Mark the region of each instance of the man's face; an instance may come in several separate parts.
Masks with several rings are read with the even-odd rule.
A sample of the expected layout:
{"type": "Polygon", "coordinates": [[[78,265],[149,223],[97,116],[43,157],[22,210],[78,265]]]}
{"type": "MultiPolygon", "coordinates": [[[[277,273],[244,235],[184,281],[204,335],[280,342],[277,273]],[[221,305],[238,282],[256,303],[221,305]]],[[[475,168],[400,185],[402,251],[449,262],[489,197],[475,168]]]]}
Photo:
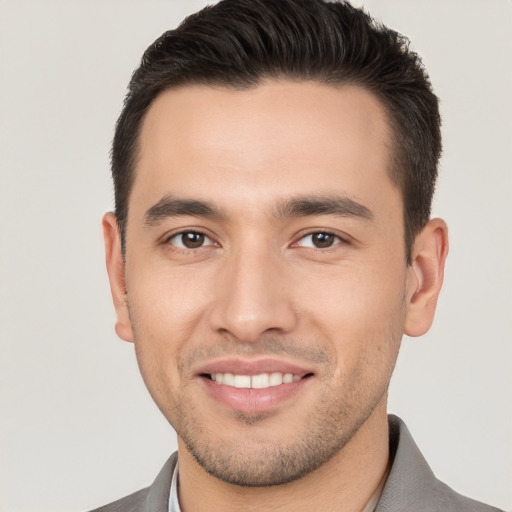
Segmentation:
{"type": "Polygon", "coordinates": [[[133,340],[142,374],[156,403],[177,431],[181,449],[186,447],[207,471],[228,482],[249,485],[276,484],[292,480],[316,468],[337,454],[375,411],[385,411],[387,387],[398,352],[407,313],[406,303],[412,279],[405,261],[402,199],[387,173],[391,150],[390,132],[383,109],[371,94],[357,87],[334,87],[312,83],[270,82],[265,85],[242,91],[201,86],[185,87],[164,92],[154,101],[143,123],[136,177],[130,198],[126,240],[125,283],[129,317],[121,314],[119,331],[126,340],[133,340]]]}

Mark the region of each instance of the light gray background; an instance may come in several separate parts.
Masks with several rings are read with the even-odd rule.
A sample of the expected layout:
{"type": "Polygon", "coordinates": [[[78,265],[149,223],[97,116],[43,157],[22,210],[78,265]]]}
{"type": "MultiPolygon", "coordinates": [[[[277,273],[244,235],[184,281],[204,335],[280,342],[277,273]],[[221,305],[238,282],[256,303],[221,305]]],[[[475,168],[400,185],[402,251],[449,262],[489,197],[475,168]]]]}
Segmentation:
{"type": "MultiPolygon", "coordinates": [[[[102,213],[113,206],[107,152],[129,78],[147,44],[206,2],[200,1],[0,0],[0,512],[82,511],[114,499],[149,484],[175,446],[174,434],[150,399],[138,373],[132,346],[118,340],[113,330],[114,318],[104,266],[100,222],[102,213]]],[[[403,416],[437,475],[458,491],[507,509],[512,509],[512,168],[512,3],[508,0],[369,0],[364,3],[373,15],[411,38],[414,48],[422,55],[442,104],[445,149],[434,213],[447,219],[451,230],[451,252],[436,321],[431,333],[421,339],[405,339],[391,391],[390,410],[403,416]]]]}

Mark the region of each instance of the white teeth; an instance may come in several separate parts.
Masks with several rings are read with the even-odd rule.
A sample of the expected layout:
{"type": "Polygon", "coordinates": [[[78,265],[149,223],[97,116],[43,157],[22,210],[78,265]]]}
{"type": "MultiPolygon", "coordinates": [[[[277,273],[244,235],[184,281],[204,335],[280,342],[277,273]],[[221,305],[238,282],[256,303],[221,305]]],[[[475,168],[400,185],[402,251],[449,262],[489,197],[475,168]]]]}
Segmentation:
{"type": "Polygon", "coordinates": [[[224,373],[223,376],[222,383],[228,385],[233,386],[234,384],[234,375],[230,373],[224,373]]]}
{"type": "Polygon", "coordinates": [[[233,384],[232,385],[237,388],[251,388],[251,377],[246,375],[235,375],[233,380],[233,384]]]}
{"type": "Polygon", "coordinates": [[[247,375],[237,375],[230,373],[221,373],[211,374],[211,379],[217,383],[232,386],[238,388],[245,388],[262,389],[301,380],[301,376],[288,373],[284,374],[279,372],[274,372],[272,373],[265,373],[251,376],[247,375]]]}
{"type": "Polygon", "coordinates": [[[261,389],[269,387],[269,375],[267,374],[263,374],[259,375],[256,375],[252,376],[251,382],[251,386],[252,388],[261,389]]]}
{"type": "Polygon", "coordinates": [[[281,385],[283,382],[283,377],[282,373],[271,373],[269,379],[269,385],[272,386],[281,385]]]}

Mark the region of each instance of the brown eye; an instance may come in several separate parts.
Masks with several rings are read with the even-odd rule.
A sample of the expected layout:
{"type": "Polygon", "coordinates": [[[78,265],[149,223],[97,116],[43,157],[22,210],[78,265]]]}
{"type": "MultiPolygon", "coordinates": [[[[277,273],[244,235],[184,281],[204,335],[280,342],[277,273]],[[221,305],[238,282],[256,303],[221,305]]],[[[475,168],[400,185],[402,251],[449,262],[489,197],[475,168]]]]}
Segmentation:
{"type": "Polygon", "coordinates": [[[315,247],[320,248],[324,248],[331,247],[334,243],[336,238],[334,235],[327,233],[314,233],[312,236],[312,241],[315,247]]]}
{"type": "Polygon", "coordinates": [[[179,233],[173,236],[169,239],[169,243],[179,248],[184,249],[197,249],[202,247],[206,245],[211,245],[212,241],[204,233],[192,231],[185,232],[179,233]]]}
{"type": "Polygon", "coordinates": [[[316,233],[311,233],[301,238],[297,245],[303,247],[307,247],[319,249],[326,249],[331,247],[342,242],[341,238],[331,233],[325,232],[314,232],[316,233]]]}

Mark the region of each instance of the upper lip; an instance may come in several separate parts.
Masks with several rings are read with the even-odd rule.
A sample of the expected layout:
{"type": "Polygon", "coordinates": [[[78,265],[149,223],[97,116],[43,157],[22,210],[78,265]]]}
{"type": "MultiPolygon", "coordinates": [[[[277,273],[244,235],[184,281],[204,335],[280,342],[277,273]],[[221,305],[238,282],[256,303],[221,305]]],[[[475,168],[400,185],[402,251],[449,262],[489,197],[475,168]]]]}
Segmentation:
{"type": "Polygon", "coordinates": [[[194,373],[198,375],[222,373],[229,373],[237,375],[255,375],[278,372],[280,373],[298,375],[302,377],[313,372],[312,370],[291,362],[273,358],[248,359],[240,358],[223,358],[206,363],[197,368],[194,373]]]}

